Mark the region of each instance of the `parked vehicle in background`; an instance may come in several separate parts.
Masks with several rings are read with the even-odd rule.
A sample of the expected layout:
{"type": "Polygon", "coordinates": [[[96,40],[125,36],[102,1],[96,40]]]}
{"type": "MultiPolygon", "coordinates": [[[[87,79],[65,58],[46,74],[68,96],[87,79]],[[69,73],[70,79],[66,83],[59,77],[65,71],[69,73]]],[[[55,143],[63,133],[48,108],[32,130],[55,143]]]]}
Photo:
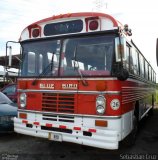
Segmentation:
{"type": "Polygon", "coordinates": [[[1,89],[1,93],[2,92],[8,97],[15,103],[17,102],[17,84],[16,83],[12,83],[10,84],[9,84],[5,86],[1,89]]]}
{"type": "Polygon", "coordinates": [[[16,103],[14,103],[5,95],[1,92],[0,93],[0,133],[2,133],[9,132],[14,130],[13,118],[16,117],[17,117],[17,108],[15,104],[16,103]]]}

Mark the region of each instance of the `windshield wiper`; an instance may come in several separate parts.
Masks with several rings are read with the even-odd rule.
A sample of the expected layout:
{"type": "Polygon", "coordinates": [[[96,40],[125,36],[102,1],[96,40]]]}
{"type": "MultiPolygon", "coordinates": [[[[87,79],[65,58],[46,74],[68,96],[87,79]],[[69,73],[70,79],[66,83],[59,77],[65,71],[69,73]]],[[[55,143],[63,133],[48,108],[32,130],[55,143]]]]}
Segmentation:
{"type": "Polygon", "coordinates": [[[50,67],[51,74],[54,67],[54,51],[52,57],[51,61],[43,70],[39,75],[39,76],[34,79],[32,83],[32,85],[36,85],[37,80],[43,76],[44,75],[46,75],[49,70],[48,70],[50,67]]]}
{"type": "Polygon", "coordinates": [[[88,86],[88,83],[83,76],[83,75],[79,67],[79,62],[75,59],[77,59],[76,56],[77,51],[77,47],[75,47],[74,56],[73,62],[75,62],[73,64],[75,65],[73,66],[75,71],[76,69],[79,75],[80,75],[80,80],[81,78],[82,83],[84,86],[88,86]],[[76,65],[77,63],[77,67],[76,65]]]}

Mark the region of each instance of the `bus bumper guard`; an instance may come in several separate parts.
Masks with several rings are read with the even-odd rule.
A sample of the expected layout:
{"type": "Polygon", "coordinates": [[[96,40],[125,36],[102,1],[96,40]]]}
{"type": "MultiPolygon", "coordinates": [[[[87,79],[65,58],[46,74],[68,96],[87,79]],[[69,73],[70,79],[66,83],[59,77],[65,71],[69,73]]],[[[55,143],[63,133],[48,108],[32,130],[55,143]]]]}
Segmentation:
{"type": "Polygon", "coordinates": [[[61,141],[70,142],[74,143],[81,144],[94,147],[106,149],[118,149],[119,139],[119,135],[118,131],[112,130],[104,130],[97,128],[77,127],[71,127],[64,125],[60,124],[53,124],[49,123],[37,122],[25,120],[20,119],[15,117],[14,120],[14,130],[15,132],[23,134],[37,137],[46,138],[50,140],[61,141]]]}

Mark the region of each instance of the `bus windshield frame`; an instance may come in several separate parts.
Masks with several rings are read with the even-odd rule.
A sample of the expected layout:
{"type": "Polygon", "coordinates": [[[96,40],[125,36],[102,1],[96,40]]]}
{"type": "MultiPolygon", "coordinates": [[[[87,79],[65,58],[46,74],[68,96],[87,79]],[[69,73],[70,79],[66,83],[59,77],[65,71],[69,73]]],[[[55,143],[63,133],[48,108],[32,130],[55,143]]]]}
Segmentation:
{"type": "Polygon", "coordinates": [[[23,49],[22,53],[23,59],[21,66],[21,72],[20,77],[39,77],[37,76],[44,77],[76,77],[80,76],[78,70],[86,77],[93,76],[110,76],[112,71],[112,67],[114,54],[115,50],[115,39],[116,35],[112,34],[103,35],[87,36],[82,36],[57,39],[51,38],[53,39],[45,39],[30,41],[28,41],[21,43],[23,49]]]}

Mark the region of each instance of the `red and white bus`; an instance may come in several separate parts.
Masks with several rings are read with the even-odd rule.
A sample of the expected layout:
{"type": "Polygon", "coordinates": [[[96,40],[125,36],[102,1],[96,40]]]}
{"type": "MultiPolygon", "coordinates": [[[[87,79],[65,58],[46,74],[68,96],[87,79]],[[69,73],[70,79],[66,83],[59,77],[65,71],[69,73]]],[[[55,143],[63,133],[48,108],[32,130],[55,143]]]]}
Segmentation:
{"type": "Polygon", "coordinates": [[[32,136],[46,138],[50,140],[70,142],[106,149],[118,149],[121,141],[126,140],[127,144],[132,144],[136,136],[138,122],[148,113],[152,111],[154,104],[156,74],[151,66],[130,38],[131,32],[127,25],[123,26],[115,19],[111,16],[103,13],[85,12],[87,13],[76,13],[59,15],[44,19],[34,23],[25,28],[22,33],[19,41],[22,49],[21,55],[22,59],[20,73],[18,80],[18,117],[14,119],[14,126],[15,132],[32,136]]]}

